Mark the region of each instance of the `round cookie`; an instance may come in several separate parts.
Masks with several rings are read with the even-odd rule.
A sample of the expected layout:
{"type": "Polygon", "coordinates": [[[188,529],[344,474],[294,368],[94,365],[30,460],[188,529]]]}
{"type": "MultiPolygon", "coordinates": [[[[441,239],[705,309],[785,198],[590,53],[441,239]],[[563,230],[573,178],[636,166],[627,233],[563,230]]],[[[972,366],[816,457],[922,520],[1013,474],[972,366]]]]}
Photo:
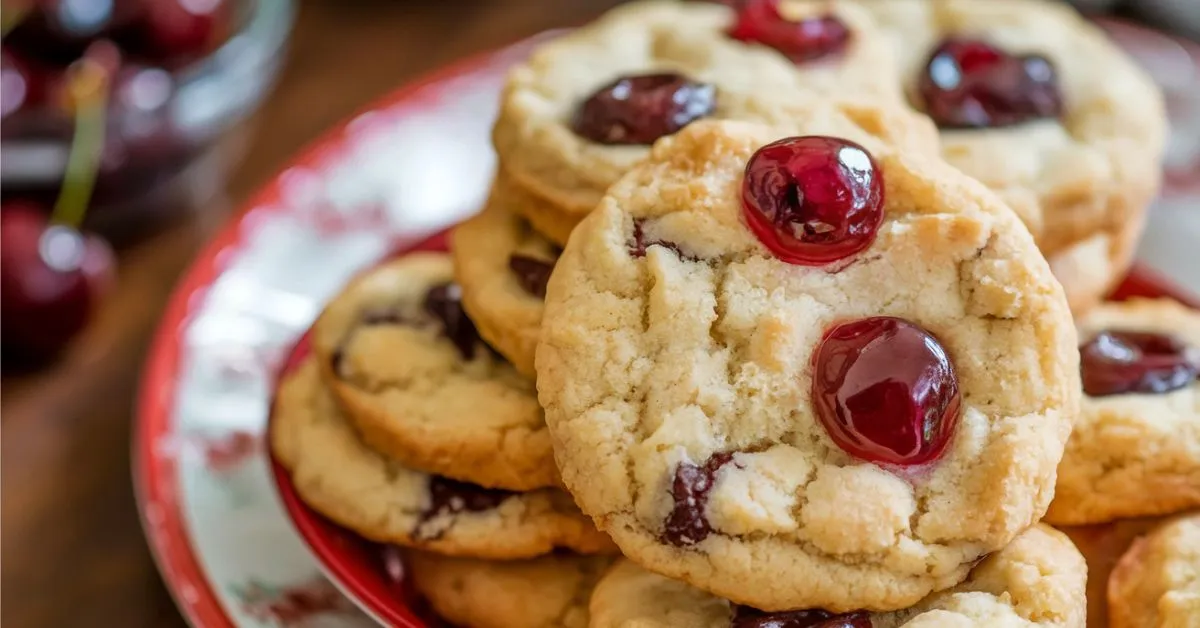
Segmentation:
{"type": "Polygon", "coordinates": [[[480,487],[412,470],[365,446],[343,416],[321,379],[317,359],[310,357],[281,382],[273,412],[271,443],[276,459],[288,469],[297,493],[313,509],[370,540],[458,555],[497,559],[530,558],[564,547],[582,553],[611,552],[612,544],[575,506],[570,496],[554,488],[522,493],[480,487]]]}
{"type": "MultiPolygon", "coordinates": [[[[822,626],[877,628],[962,628],[1025,627],[1084,628],[1086,615],[1085,587],[1087,567],[1081,554],[1063,534],[1047,526],[1037,525],[1017,537],[1012,543],[974,567],[965,581],[954,588],[933,594],[908,609],[887,613],[853,612],[822,626]]],[[[608,571],[597,585],[590,604],[593,628],[766,628],[776,626],[815,625],[820,611],[784,611],[775,616],[736,605],[688,585],[643,570],[630,561],[622,560],[608,571]]]]}
{"type": "Polygon", "coordinates": [[[1151,78],[1098,29],[1065,4],[1030,0],[979,2],[975,0],[903,0],[884,2],[857,0],[856,5],[872,13],[882,31],[891,36],[901,72],[902,84],[914,106],[931,114],[942,129],[942,152],[947,161],[995,190],[1027,223],[1044,253],[1051,259],[1089,240],[1108,276],[1098,281],[1077,283],[1074,276],[1063,277],[1072,303],[1092,304],[1128,270],[1130,243],[1140,236],[1144,213],[1159,188],[1167,124],[1162,94],[1151,78]],[[999,64],[957,74],[952,68],[953,52],[940,46],[952,38],[986,43],[1002,56],[999,64]],[[994,115],[980,116],[990,102],[994,115]],[[979,93],[978,100],[959,96],[979,93]]]}
{"type": "Polygon", "coordinates": [[[453,283],[451,256],[441,253],[415,253],[388,262],[354,280],[326,308],[314,326],[313,345],[332,391],[367,444],[415,469],[489,487],[523,490],[560,485],[551,445],[531,379],[522,376],[480,340],[474,326],[461,309],[459,287],[453,283]]]}
{"type": "Polygon", "coordinates": [[[545,287],[560,249],[530,228],[530,223],[513,213],[512,185],[501,176],[495,183],[489,200],[483,211],[455,228],[451,234],[455,277],[462,289],[462,306],[484,339],[511,362],[521,374],[529,378],[534,378],[534,354],[541,323],[545,287]]]}
{"type": "Polygon", "coordinates": [[[778,157],[779,163],[813,165],[814,171],[793,183],[767,166],[780,150],[777,131],[744,123],[699,122],[656,145],[649,159],[624,177],[573,234],[551,277],[536,360],[539,391],[566,486],[583,509],[641,566],[764,611],[795,608],[896,610],[964,580],[974,560],[1003,547],[1042,516],[1053,494],[1055,472],[1080,404],[1077,338],[1061,288],[1017,217],[986,188],[934,158],[893,151],[852,124],[820,131],[859,142],[872,154],[824,137],[786,141],[783,147],[841,146],[827,151],[778,157]],[[819,216],[800,225],[788,219],[801,254],[812,255],[825,233],[847,233],[828,246],[866,245],[859,253],[820,265],[789,264],[780,258],[783,237],[741,202],[744,196],[781,203],[778,216],[819,216]],[[851,360],[817,354],[855,340],[841,335],[852,323],[896,330],[851,360]],[[832,163],[875,190],[829,188],[832,163]],[[863,385],[860,405],[852,388],[827,381],[841,365],[853,368],[844,381],[863,385]],[[852,220],[872,214],[881,220],[872,243],[852,220]],[[850,228],[830,209],[851,200],[868,208],[846,213],[850,228]],[[906,395],[927,395],[928,402],[908,403],[906,395]]]}
{"type": "Polygon", "coordinates": [[[1200,506],[1200,362],[1200,313],[1171,300],[1135,300],[1102,304],[1077,322],[1084,355],[1081,366],[1084,388],[1080,419],[1075,427],[1059,467],[1055,497],[1047,513],[1046,521],[1063,525],[1099,523],[1125,518],[1168,514],[1200,506]],[[1142,353],[1160,366],[1134,359],[1136,348],[1112,339],[1111,332],[1146,332],[1162,335],[1181,350],[1176,361],[1160,350],[1142,353]],[[1149,379],[1141,385],[1121,376],[1124,370],[1134,377],[1147,372],[1149,379]],[[1117,359],[1104,359],[1115,352],[1117,359]]]}
{"type": "Polygon", "coordinates": [[[475,628],[588,628],[588,603],[593,587],[612,559],[604,556],[585,556],[557,553],[522,561],[489,561],[470,558],[451,557],[421,552],[408,552],[406,556],[406,573],[418,591],[441,617],[457,625],[475,628]]]}
{"type": "Polygon", "coordinates": [[[574,214],[561,210],[548,201],[518,185],[505,171],[501,170],[496,174],[496,185],[505,185],[512,200],[511,210],[528,221],[533,228],[551,242],[561,247],[565,245],[572,231],[584,214],[574,214]]]}
{"type": "Polygon", "coordinates": [[[903,97],[894,80],[895,69],[888,44],[875,32],[868,12],[858,7],[820,1],[785,0],[775,15],[768,2],[754,1],[750,18],[718,3],[660,1],[634,3],[613,10],[595,22],[544,45],[509,73],[493,138],[502,165],[518,184],[577,221],[594,207],[610,184],[646,155],[653,140],[696,118],[710,118],[782,123],[791,120],[793,103],[835,98],[900,104],[903,97]],[[638,133],[623,125],[611,134],[596,132],[587,137],[585,121],[606,114],[587,109],[594,95],[624,77],[660,76],[667,72],[692,81],[673,94],[664,94],[661,80],[640,90],[635,83],[617,87],[606,101],[610,116],[657,130],[638,133]],[[805,29],[814,34],[808,50],[791,52],[785,45],[804,45],[805,29]],[[654,114],[626,111],[661,95],[663,101],[644,105],[654,114]],[[786,29],[795,42],[777,42],[770,35],[786,29]],[[817,58],[792,60],[798,53],[817,58]]]}
{"type": "Polygon", "coordinates": [[[1110,628],[1194,628],[1200,624],[1200,514],[1194,513],[1163,525],[1147,536],[1136,540],[1119,561],[1110,576],[1108,589],[1109,621],[1110,628]]]}

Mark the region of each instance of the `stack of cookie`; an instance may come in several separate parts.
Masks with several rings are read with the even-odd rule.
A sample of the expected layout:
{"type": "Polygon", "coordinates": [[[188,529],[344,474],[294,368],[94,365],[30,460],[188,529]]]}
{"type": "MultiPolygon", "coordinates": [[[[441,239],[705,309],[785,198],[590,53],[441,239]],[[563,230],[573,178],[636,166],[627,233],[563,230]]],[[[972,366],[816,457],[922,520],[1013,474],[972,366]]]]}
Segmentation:
{"type": "MultiPolygon", "coordinates": [[[[1033,0],[748,0],[735,9],[712,3],[640,2],[539,48],[510,74],[493,134],[500,165],[486,208],[452,232],[451,254],[413,253],[360,277],[331,304],[315,326],[313,358],[283,383],[276,406],[275,449],[306,503],[367,538],[419,549],[408,561],[417,587],[450,621],[476,627],[1084,625],[1086,564],[1066,536],[1039,521],[1069,523],[1169,512],[1200,506],[1200,358],[1200,315],[1174,303],[1095,305],[1126,270],[1157,180],[1164,133],[1161,98],[1150,81],[1091,27],[1062,7],[1033,0]],[[1082,379],[1076,315],[1086,311],[1082,379]],[[1137,482],[1155,482],[1152,495],[1130,499],[1137,482]]],[[[1162,592],[1193,585],[1162,577],[1162,592]]]]}

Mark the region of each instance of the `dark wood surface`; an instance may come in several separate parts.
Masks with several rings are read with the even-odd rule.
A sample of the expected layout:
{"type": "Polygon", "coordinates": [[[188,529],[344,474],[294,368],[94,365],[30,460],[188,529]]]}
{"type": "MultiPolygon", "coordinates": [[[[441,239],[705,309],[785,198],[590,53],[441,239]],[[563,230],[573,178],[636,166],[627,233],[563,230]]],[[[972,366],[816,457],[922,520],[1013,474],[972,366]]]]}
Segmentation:
{"type": "Polygon", "coordinates": [[[0,408],[0,474],[3,494],[0,545],[2,605],[0,623],[9,628],[52,626],[184,626],[153,565],[139,526],[130,480],[130,437],[135,393],[150,337],[176,280],[201,246],[249,194],[280,168],[304,144],[375,97],[421,73],[471,53],[496,47],[550,27],[582,23],[617,0],[460,0],[452,1],[380,0],[315,0],[301,3],[287,63],[277,89],[255,117],[248,155],[235,170],[227,188],[228,201],[206,207],[121,253],[119,286],[84,336],[59,362],[34,373],[3,375],[0,408]]]}

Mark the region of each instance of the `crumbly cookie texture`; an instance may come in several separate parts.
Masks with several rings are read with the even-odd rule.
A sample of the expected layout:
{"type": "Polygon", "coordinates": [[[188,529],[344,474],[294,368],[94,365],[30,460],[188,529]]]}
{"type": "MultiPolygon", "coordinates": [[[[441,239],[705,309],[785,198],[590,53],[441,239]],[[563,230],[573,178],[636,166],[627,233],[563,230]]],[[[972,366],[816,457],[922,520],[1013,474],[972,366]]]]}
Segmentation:
{"type": "MultiPolygon", "coordinates": [[[[782,10],[787,16],[796,18],[833,13],[849,27],[852,39],[842,55],[798,65],[771,47],[732,39],[725,33],[734,22],[734,10],[716,3],[664,1],[635,3],[615,9],[591,24],[547,44],[511,71],[502,99],[493,139],[501,162],[518,183],[570,215],[583,216],[595,206],[608,186],[649,152],[648,146],[615,146],[596,143],[575,134],[570,123],[578,104],[600,87],[624,75],[671,71],[717,87],[715,118],[781,123],[795,119],[794,103],[832,98],[897,103],[895,116],[905,115],[899,107],[903,97],[894,79],[896,71],[888,43],[874,31],[869,13],[856,6],[824,1],[783,0],[782,10]]],[[[913,125],[929,124],[914,117],[913,125]]]]}
{"type": "Polygon", "coordinates": [[[514,258],[529,264],[543,263],[552,268],[558,256],[558,248],[531,228],[528,222],[513,212],[512,184],[498,178],[483,212],[454,228],[451,238],[455,277],[462,288],[462,304],[483,338],[510,361],[521,374],[529,378],[534,378],[534,356],[543,310],[543,296],[536,293],[536,286],[523,285],[521,272],[511,266],[514,258]]]}
{"type": "Polygon", "coordinates": [[[984,187],[938,160],[893,152],[853,124],[832,132],[868,147],[883,171],[887,203],[876,243],[836,270],[789,265],[776,259],[744,225],[739,201],[744,168],[754,150],[781,136],[757,124],[695,123],[657,146],[649,159],[621,180],[573,234],[550,281],[536,364],[539,390],[566,485],[581,506],[629,557],[645,567],[755,608],[899,609],[963,580],[974,560],[1003,547],[1042,516],[1053,494],[1055,470],[1078,411],[1080,390],[1077,338],[1061,288],[1016,216],[984,187]],[[814,414],[810,398],[811,356],[824,330],[836,321],[879,315],[901,317],[929,329],[945,347],[957,370],[963,405],[959,424],[940,460],[923,468],[897,472],[852,458],[836,446],[814,414]],[[677,547],[662,541],[665,518],[672,509],[672,478],[683,461],[701,465],[717,452],[733,456],[714,478],[705,512],[713,534],[691,546],[677,547]],[[643,258],[629,251],[635,219],[648,245],[643,258]]]}
{"type": "Polygon", "coordinates": [[[1095,26],[1083,19],[1066,4],[1032,0],[981,2],[974,0],[853,0],[855,5],[872,13],[881,30],[892,37],[903,83],[915,107],[922,108],[916,85],[932,50],[947,36],[978,37],[1014,54],[1034,53],[1047,57],[1056,68],[1065,105],[1063,119],[1038,121],[1010,127],[979,130],[944,130],[941,135],[943,156],[952,164],[991,187],[1023,218],[1047,256],[1101,233],[1108,235],[1114,248],[1109,257],[1117,260],[1122,231],[1127,222],[1138,221],[1159,188],[1167,120],[1161,92],[1152,79],[1095,26]]]}
{"type": "Polygon", "coordinates": [[[451,557],[425,552],[406,553],[406,573],[418,591],[441,617],[457,625],[479,628],[588,628],[588,602],[596,582],[613,559],[609,557],[557,553],[522,561],[490,561],[471,558],[451,557]]]}
{"type": "MultiPolygon", "coordinates": [[[[1085,586],[1087,567],[1081,554],[1062,533],[1040,524],[1019,535],[1013,542],[975,567],[964,582],[951,589],[932,594],[909,609],[886,613],[871,613],[868,617],[873,628],[970,628],[1027,627],[1084,628],[1086,616],[1085,586]]],[[[621,560],[602,577],[591,600],[592,628],[729,628],[736,609],[730,602],[680,582],[643,570],[631,561],[621,560]]]]}
{"type": "Polygon", "coordinates": [[[1162,526],[1147,536],[1136,540],[1120,560],[1110,576],[1108,589],[1109,621],[1111,628],[1195,628],[1200,625],[1200,513],[1193,513],[1162,526]]]}
{"type": "Polygon", "coordinates": [[[584,553],[607,553],[614,550],[610,540],[580,512],[567,494],[553,488],[524,493],[489,492],[478,487],[442,482],[433,476],[410,469],[366,446],[353,431],[322,381],[316,359],[309,357],[282,381],[276,398],[270,439],[276,459],[288,469],[298,495],[314,510],[370,540],[435,551],[439,553],[497,559],[527,558],[545,554],[561,547],[584,553]],[[442,503],[434,498],[435,489],[442,503]]]}
{"type": "MultiPolygon", "coordinates": [[[[1054,524],[1073,525],[1105,522],[1123,518],[1167,514],[1200,507],[1200,380],[1189,386],[1163,394],[1125,394],[1099,397],[1083,396],[1080,420],[1076,425],[1059,468],[1055,497],[1045,518],[1054,524]]],[[[1167,333],[1200,349],[1200,313],[1171,300],[1135,300],[1102,304],[1078,322],[1081,343],[1106,330],[1167,333]]]]}
{"type": "Polygon", "coordinates": [[[331,388],[352,422],[369,446],[420,470],[486,486],[522,490],[560,485],[551,445],[532,382],[480,342],[475,343],[468,358],[444,331],[444,324],[422,308],[429,289],[453,281],[451,256],[443,253],[414,253],[387,263],[360,276],[329,304],[314,326],[313,345],[331,388]]]}

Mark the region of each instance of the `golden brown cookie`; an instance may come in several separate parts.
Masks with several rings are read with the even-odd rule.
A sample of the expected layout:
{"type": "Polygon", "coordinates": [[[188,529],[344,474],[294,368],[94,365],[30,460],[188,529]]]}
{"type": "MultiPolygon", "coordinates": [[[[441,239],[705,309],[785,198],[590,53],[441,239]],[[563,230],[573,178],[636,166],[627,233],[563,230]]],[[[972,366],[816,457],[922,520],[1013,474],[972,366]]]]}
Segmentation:
{"type": "Polygon", "coordinates": [[[1150,534],[1135,541],[1110,574],[1108,593],[1110,628],[1200,628],[1200,513],[1195,513],[1163,525],[1150,534]]]}

